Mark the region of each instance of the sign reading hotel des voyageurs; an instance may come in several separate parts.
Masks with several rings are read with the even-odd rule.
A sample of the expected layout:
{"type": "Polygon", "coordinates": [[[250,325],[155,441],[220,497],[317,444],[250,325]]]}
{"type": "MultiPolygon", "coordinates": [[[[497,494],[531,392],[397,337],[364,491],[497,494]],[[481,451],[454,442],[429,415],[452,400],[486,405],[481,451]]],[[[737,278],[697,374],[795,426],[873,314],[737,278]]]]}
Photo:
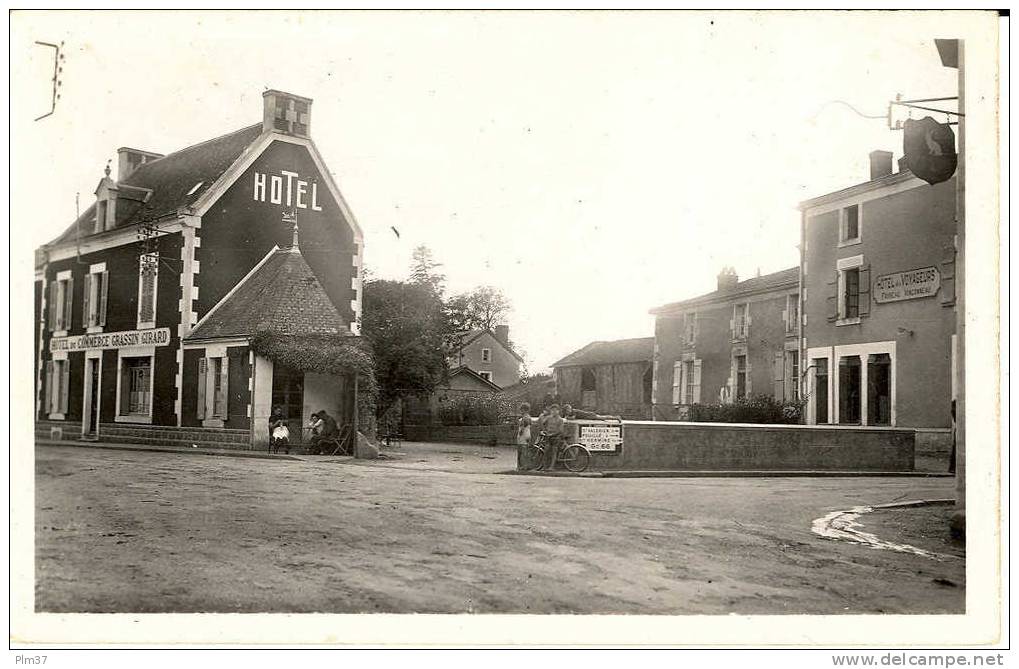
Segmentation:
{"type": "Polygon", "coordinates": [[[50,351],[55,352],[59,351],[76,352],[81,351],[114,349],[138,346],[167,346],[170,341],[170,328],[164,328],[103,333],[53,338],[50,342],[50,351]]]}
{"type": "Polygon", "coordinates": [[[877,303],[886,303],[935,296],[940,287],[940,271],[935,267],[926,267],[877,277],[875,284],[874,298],[877,303]]]}

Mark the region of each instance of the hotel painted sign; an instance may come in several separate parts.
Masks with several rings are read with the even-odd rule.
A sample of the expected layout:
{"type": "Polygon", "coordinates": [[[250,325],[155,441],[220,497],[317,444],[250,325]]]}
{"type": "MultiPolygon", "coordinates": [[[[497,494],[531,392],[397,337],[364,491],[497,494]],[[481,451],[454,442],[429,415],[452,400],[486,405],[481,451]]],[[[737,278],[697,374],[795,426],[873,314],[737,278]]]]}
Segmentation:
{"type": "Polygon", "coordinates": [[[318,183],[314,181],[310,182],[300,179],[299,173],[281,169],[279,176],[254,171],[253,197],[255,201],[287,206],[316,211],[322,211],[318,198],[318,183]]]}
{"type": "Polygon", "coordinates": [[[940,271],[934,266],[876,277],[874,296],[876,302],[883,303],[930,297],[935,296],[940,287],[940,271]]]}
{"type": "Polygon", "coordinates": [[[167,346],[170,341],[170,328],[165,328],[115,332],[56,338],[51,339],[50,348],[51,352],[64,351],[70,352],[115,349],[138,346],[167,346]]]}

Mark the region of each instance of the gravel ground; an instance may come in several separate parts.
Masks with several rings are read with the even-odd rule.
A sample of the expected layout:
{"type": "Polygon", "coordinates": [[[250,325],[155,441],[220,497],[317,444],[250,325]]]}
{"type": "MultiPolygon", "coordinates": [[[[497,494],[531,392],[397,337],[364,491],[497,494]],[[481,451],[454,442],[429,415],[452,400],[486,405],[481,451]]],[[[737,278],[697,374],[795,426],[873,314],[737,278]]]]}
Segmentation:
{"type": "Polygon", "coordinates": [[[600,479],[505,476],[494,473],[513,466],[514,450],[477,446],[405,444],[392,450],[394,459],[370,463],[332,458],[280,461],[42,446],[36,448],[36,610],[54,612],[379,612],[766,614],[771,613],[958,613],[964,611],[964,559],[938,560],[821,539],[810,532],[811,521],[832,510],[908,499],[952,497],[953,480],[906,478],[600,479]]]}

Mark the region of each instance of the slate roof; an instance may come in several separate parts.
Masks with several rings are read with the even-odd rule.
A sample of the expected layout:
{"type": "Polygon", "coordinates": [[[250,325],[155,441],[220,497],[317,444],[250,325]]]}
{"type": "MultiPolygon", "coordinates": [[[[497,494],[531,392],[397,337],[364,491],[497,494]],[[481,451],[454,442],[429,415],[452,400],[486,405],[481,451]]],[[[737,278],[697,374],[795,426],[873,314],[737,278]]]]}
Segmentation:
{"type": "Polygon", "coordinates": [[[552,367],[558,367],[581,366],[651,361],[653,357],[654,345],[654,337],[647,337],[610,341],[599,341],[593,342],[553,363],[552,367]]]}
{"type": "MultiPolygon", "coordinates": [[[[258,123],[207,141],[177,151],[143,164],[118,183],[117,229],[142,222],[154,220],[173,214],[180,208],[194,203],[262,133],[262,124],[258,123]],[[147,202],[142,202],[150,190],[147,202]],[[122,207],[122,199],[127,206],[122,207]]],[[[76,222],[48,245],[74,240],[76,225],[80,225],[82,238],[94,233],[95,203],[93,201],[76,222]]]]}
{"type": "Polygon", "coordinates": [[[466,366],[459,366],[452,369],[451,370],[449,375],[450,379],[459,375],[465,375],[470,377],[479,383],[496,391],[501,390],[500,386],[491,381],[486,379],[473,370],[466,366]]]}
{"type": "Polygon", "coordinates": [[[476,329],[463,332],[459,334],[460,339],[459,348],[461,349],[469,345],[481,336],[486,333],[490,334],[495,341],[499,343],[501,347],[521,362],[524,362],[523,358],[508,345],[499,339],[491,329],[476,329]]]}
{"type": "Polygon", "coordinates": [[[286,335],[336,334],[351,334],[306,261],[296,247],[270,251],[260,264],[208,313],[186,337],[186,341],[245,336],[265,331],[286,335]]]}
{"type": "Polygon", "coordinates": [[[650,314],[657,314],[683,308],[699,305],[726,301],[736,297],[774,290],[786,289],[798,285],[799,277],[799,268],[798,266],[738,282],[733,288],[715,291],[685,300],[656,307],[650,310],[650,314]]]}

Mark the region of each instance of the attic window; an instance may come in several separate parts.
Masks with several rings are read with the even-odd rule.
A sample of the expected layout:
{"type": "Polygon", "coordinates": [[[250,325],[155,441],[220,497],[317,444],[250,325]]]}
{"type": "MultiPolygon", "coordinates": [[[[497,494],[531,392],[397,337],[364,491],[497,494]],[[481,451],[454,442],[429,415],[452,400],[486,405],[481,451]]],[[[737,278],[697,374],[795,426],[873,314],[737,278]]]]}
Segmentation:
{"type": "Polygon", "coordinates": [[[187,196],[193,195],[196,191],[197,191],[204,185],[204,181],[200,181],[193,186],[187,194],[187,196]]]}

